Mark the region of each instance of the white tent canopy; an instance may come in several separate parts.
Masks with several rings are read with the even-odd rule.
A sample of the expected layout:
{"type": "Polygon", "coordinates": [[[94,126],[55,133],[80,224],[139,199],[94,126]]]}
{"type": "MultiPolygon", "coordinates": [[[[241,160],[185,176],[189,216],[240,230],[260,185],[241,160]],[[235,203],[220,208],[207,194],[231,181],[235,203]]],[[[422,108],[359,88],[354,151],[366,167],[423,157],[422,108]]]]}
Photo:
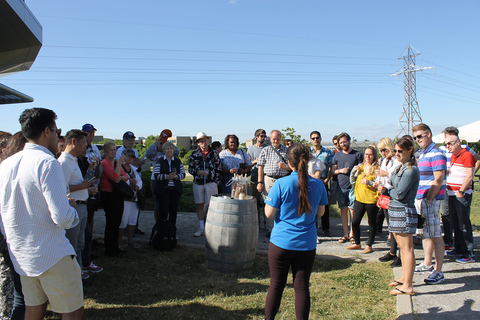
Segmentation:
{"type": "MultiPolygon", "coordinates": [[[[475,143],[479,141],[480,139],[480,120],[475,122],[474,122],[461,127],[458,127],[460,140],[465,140],[469,143],[475,143]]],[[[444,133],[442,133],[437,135],[433,136],[433,141],[436,143],[443,143],[444,141],[444,133]]]]}

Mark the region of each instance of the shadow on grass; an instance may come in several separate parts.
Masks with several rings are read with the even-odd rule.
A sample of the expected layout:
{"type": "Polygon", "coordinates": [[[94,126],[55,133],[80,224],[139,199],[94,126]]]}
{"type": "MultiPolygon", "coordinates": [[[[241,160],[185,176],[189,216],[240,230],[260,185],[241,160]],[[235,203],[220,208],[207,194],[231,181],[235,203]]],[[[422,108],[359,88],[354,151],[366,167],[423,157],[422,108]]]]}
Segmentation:
{"type": "MultiPolygon", "coordinates": [[[[91,274],[90,278],[84,282],[84,291],[85,299],[92,299],[96,304],[113,305],[133,305],[146,306],[178,299],[186,301],[212,296],[230,297],[237,296],[249,296],[267,292],[270,279],[267,256],[257,255],[253,266],[250,270],[239,273],[220,273],[207,268],[204,251],[199,249],[178,248],[170,252],[158,252],[145,248],[130,252],[125,256],[121,258],[113,258],[99,257],[95,262],[104,267],[104,271],[98,274],[91,274]]],[[[350,268],[355,262],[351,260],[316,260],[313,269],[313,273],[319,273],[350,268]]]]}
{"type": "MultiPolygon", "coordinates": [[[[259,308],[248,308],[240,310],[227,310],[223,308],[214,306],[207,306],[200,303],[192,303],[185,305],[175,305],[158,307],[152,306],[121,306],[107,307],[100,309],[86,309],[84,315],[84,319],[95,320],[103,320],[107,319],[112,320],[120,320],[127,319],[131,320],[168,319],[193,319],[197,320],[204,319],[245,319],[250,317],[254,314],[262,318],[264,310],[259,308]]],[[[60,319],[60,315],[51,312],[47,312],[46,319],[60,319]]]]}

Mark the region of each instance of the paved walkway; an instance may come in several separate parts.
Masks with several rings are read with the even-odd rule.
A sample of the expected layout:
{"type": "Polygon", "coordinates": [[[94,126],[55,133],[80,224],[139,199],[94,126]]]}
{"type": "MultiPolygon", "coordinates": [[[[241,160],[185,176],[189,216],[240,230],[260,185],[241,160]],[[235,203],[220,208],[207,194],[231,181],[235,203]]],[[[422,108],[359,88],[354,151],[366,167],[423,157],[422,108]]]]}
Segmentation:
{"type": "MultiPolygon", "coordinates": [[[[417,293],[414,297],[406,296],[397,296],[397,307],[398,319],[407,320],[413,319],[430,320],[449,320],[457,317],[463,320],[470,319],[480,319],[480,262],[465,265],[457,263],[446,257],[444,267],[446,282],[436,285],[427,285],[422,281],[429,274],[414,274],[414,289],[417,293]]],[[[341,219],[330,219],[331,226],[330,230],[332,237],[322,237],[322,242],[317,247],[317,259],[354,259],[359,262],[366,261],[376,261],[387,252],[386,239],[387,234],[385,230],[380,238],[376,238],[376,242],[373,246],[374,252],[370,254],[364,254],[359,251],[351,251],[344,248],[349,244],[341,244],[337,241],[342,234],[341,219]]],[[[204,248],[204,237],[192,237],[198,227],[197,213],[182,213],[178,213],[177,224],[177,235],[179,239],[178,244],[191,247],[204,248]]],[[[154,224],[153,211],[142,211],[139,220],[139,228],[147,233],[143,235],[135,235],[135,241],[148,243],[151,230],[154,224]]],[[[105,216],[103,211],[99,210],[95,216],[94,233],[96,238],[102,238],[105,224],[105,216]]],[[[269,242],[265,236],[266,230],[260,229],[258,245],[258,252],[266,254],[269,242]]],[[[362,238],[362,246],[365,245],[368,227],[367,220],[363,219],[361,228],[362,238]]],[[[423,254],[421,247],[415,247],[415,255],[418,263],[422,262],[423,254]]],[[[480,232],[474,231],[476,252],[480,247],[480,232]]],[[[401,268],[393,268],[396,279],[401,273],[401,268]]],[[[385,294],[389,290],[386,285],[385,294]]],[[[476,257],[479,262],[480,257],[476,257]]]]}

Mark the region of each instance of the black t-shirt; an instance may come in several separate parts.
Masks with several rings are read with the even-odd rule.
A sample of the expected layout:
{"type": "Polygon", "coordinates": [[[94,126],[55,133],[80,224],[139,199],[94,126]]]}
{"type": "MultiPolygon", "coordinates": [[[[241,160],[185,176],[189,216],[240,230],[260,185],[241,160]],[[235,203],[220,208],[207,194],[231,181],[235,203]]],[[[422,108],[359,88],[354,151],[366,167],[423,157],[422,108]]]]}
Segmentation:
{"type": "Polygon", "coordinates": [[[341,188],[346,189],[351,188],[350,179],[350,174],[351,170],[354,166],[359,164],[363,162],[363,154],[353,149],[347,154],[342,151],[335,154],[333,160],[333,165],[337,165],[337,169],[349,168],[348,173],[344,174],[342,173],[338,174],[338,183],[341,188]]]}

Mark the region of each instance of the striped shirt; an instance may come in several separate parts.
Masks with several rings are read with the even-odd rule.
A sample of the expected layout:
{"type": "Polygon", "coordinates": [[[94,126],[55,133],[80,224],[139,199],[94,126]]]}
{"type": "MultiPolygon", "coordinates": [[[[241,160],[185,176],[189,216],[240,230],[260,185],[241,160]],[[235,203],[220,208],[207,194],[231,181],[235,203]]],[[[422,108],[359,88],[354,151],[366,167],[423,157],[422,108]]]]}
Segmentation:
{"type": "MultiPolygon", "coordinates": [[[[446,157],[436,144],[432,142],[425,150],[421,150],[418,159],[418,168],[420,172],[420,180],[419,185],[416,196],[417,199],[421,199],[425,198],[429,190],[435,179],[434,174],[435,171],[441,171],[445,172],[447,168],[446,165],[446,157]]],[[[443,179],[441,187],[437,194],[436,193],[435,199],[440,200],[444,199],[446,191],[446,179],[443,179]]]]}
{"type": "MultiPolygon", "coordinates": [[[[451,157],[451,167],[449,171],[447,182],[448,195],[454,196],[462,186],[464,181],[466,177],[466,172],[465,168],[475,168],[475,160],[472,154],[465,149],[462,149],[458,155],[456,156],[452,154],[451,157]]],[[[465,194],[472,194],[472,182],[470,184],[465,191],[464,189],[465,194]]]]}
{"type": "Polygon", "coordinates": [[[6,236],[13,264],[18,274],[33,277],[40,275],[49,269],[67,255],[75,255],[75,251],[65,235],[65,230],[77,225],[79,221],[76,210],[70,206],[66,194],[67,189],[63,172],[59,163],[48,149],[37,144],[27,143],[23,150],[3,161],[0,167],[0,194],[2,230],[6,236]]]}

